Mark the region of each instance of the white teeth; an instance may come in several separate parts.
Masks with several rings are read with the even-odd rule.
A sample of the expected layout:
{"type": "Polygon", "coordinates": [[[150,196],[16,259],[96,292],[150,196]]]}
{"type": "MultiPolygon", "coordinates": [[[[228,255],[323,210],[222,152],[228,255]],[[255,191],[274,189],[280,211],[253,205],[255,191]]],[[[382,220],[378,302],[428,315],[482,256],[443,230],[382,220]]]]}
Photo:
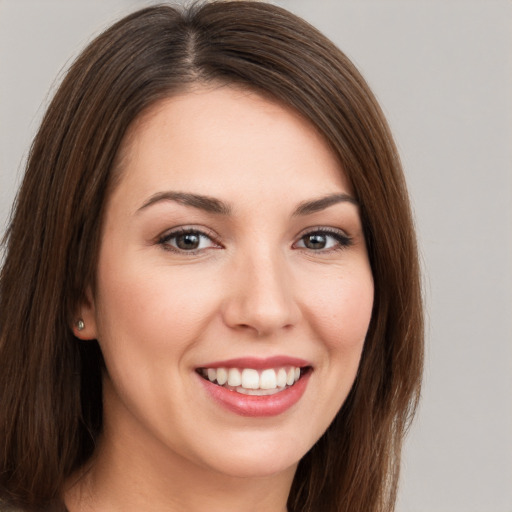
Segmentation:
{"type": "Polygon", "coordinates": [[[222,386],[226,385],[233,390],[243,394],[260,395],[269,395],[284,390],[287,386],[291,386],[300,378],[301,370],[299,367],[283,367],[275,369],[271,368],[259,370],[248,368],[243,369],[233,368],[226,369],[227,368],[205,368],[201,369],[202,375],[210,381],[222,386]]]}
{"type": "Polygon", "coordinates": [[[283,388],[286,386],[287,382],[287,374],[285,369],[283,368],[282,368],[278,370],[276,382],[277,387],[283,388]]]}
{"type": "Polygon", "coordinates": [[[259,378],[259,389],[275,389],[277,385],[277,381],[276,374],[274,369],[265,369],[261,374],[259,378]]]}
{"type": "Polygon", "coordinates": [[[228,381],[228,374],[225,368],[218,368],[217,371],[217,383],[222,386],[223,385],[228,381]]]}
{"type": "Polygon", "coordinates": [[[266,396],[276,394],[283,390],[278,388],[272,389],[259,389],[255,390],[251,389],[246,389],[242,387],[238,387],[234,390],[238,393],[249,395],[258,396],[266,396]]]}
{"type": "Polygon", "coordinates": [[[241,383],[243,388],[248,389],[259,389],[260,385],[260,379],[257,370],[251,369],[244,369],[242,372],[242,377],[241,383]]]}
{"type": "Polygon", "coordinates": [[[241,375],[239,370],[235,368],[230,368],[228,372],[228,380],[227,382],[229,386],[231,386],[236,387],[241,385],[242,383],[241,375]]]}

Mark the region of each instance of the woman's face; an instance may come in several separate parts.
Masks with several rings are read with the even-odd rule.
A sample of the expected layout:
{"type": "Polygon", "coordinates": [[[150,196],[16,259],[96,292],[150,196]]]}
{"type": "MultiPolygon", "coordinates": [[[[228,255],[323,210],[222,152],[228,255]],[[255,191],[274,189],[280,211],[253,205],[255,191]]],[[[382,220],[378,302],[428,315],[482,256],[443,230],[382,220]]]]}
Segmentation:
{"type": "Polygon", "coordinates": [[[177,461],[182,468],[195,468],[235,476],[263,476],[291,470],[327,428],[347,396],[355,378],[372,310],[373,284],[358,208],[351,196],[351,188],[335,156],[313,127],[292,111],[256,94],[228,86],[198,89],[160,102],[134,124],[124,143],[119,160],[121,178],[108,201],[99,259],[96,296],[82,311],[86,327],[82,336],[97,337],[107,366],[104,381],[104,444],[119,444],[138,459],[177,461]]]}

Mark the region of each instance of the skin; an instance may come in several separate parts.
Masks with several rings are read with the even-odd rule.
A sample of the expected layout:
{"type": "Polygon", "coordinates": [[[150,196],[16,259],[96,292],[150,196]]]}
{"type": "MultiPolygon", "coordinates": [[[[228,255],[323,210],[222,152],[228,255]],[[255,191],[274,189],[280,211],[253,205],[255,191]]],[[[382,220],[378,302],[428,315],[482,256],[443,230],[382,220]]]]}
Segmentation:
{"type": "Polygon", "coordinates": [[[79,312],[86,328],[76,334],[83,339],[98,339],[108,368],[104,377],[104,432],[90,469],[77,480],[71,480],[65,499],[69,510],[121,511],[144,510],[150,502],[152,511],[283,511],[298,461],[322,435],[343,403],[355,378],[373,305],[373,282],[357,204],[347,199],[311,212],[296,213],[301,204],[329,196],[353,194],[337,158],[311,125],[289,109],[257,94],[228,86],[200,87],[158,103],[131,127],[119,155],[120,180],[108,201],[98,265],[96,294],[79,312]],[[306,390],[298,402],[282,414],[263,418],[241,416],[219,405],[206,392],[196,369],[210,362],[248,356],[263,358],[280,355],[306,359],[312,368],[306,390]],[[204,195],[229,205],[230,214],[214,213],[174,200],[154,198],[168,191],[204,195]],[[169,233],[180,226],[205,232],[197,251],[179,250],[169,233]],[[312,247],[306,233],[320,232],[321,245],[312,247]],[[341,244],[332,233],[351,240],[341,244]]]}

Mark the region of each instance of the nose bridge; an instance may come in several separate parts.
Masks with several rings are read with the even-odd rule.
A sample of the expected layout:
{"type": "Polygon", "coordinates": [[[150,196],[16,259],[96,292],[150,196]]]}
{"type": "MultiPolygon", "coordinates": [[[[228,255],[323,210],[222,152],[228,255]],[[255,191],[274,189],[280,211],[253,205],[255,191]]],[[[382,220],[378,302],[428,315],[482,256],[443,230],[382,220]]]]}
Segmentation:
{"type": "Polygon", "coordinates": [[[261,245],[257,248],[243,252],[238,257],[233,269],[231,293],[225,310],[226,322],[232,327],[248,329],[253,331],[260,335],[269,334],[282,328],[291,326],[297,322],[299,314],[299,309],[294,297],[291,271],[283,251],[278,248],[261,245]]]}

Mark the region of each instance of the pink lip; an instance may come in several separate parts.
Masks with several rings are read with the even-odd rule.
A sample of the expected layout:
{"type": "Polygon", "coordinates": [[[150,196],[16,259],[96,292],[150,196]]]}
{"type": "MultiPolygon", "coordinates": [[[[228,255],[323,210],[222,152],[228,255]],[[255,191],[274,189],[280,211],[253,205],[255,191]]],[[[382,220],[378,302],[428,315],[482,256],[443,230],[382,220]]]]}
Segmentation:
{"type": "Polygon", "coordinates": [[[251,357],[237,358],[221,361],[210,362],[199,367],[200,368],[248,368],[257,369],[274,368],[288,366],[300,367],[311,366],[311,363],[303,359],[295,358],[287,356],[275,356],[267,358],[261,358],[251,357]]]}
{"type": "Polygon", "coordinates": [[[250,417],[265,417],[276,416],[285,412],[298,402],[304,393],[308,384],[312,371],[308,371],[293,385],[275,394],[263,396],[246,395],[228,389],[213,383],[197,374],[197,377],[200,381],[211,398],[216,402],[228,410],[241,416],[250,417]]]}

